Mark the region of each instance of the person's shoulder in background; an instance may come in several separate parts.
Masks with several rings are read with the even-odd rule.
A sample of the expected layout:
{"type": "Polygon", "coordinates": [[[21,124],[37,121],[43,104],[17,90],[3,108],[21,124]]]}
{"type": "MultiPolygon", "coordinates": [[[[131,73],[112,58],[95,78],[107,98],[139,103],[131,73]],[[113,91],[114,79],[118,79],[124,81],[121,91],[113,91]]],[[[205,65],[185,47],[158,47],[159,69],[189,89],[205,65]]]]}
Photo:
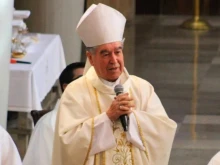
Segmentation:
{"type": "Polygon", "coordinates": [[[18,152],[17,148],[14,142],[8,132],[1,126],[0,127],[0,138],[1,136],[0,145],[0,165],[22,165],[20,156],[18,152]]]}
{"type": "Polygon", "coordinates": [[[220,150],[218,153],[214,155],[208,164],[209,165],[220,165],[220,150]]]}

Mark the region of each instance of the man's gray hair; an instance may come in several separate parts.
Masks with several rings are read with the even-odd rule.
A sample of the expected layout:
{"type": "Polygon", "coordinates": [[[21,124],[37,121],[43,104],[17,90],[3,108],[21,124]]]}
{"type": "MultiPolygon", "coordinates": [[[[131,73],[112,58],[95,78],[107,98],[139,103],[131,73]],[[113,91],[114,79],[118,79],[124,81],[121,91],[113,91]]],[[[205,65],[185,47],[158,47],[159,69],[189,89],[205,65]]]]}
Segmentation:
{"type": "MultiPolygon", "coordinates": [[[[96,48],[99,46],[95,46],[93,47],[86,47],[86,51],[90,52],[91,54],[95,54],[96,50],[96,48]]],[[[124,38],[121,42],[122,44],[122,49],[124,46],[124,40],[125,40],[124,38]]]]}
{"type": "Polygon", "coordinates": [[[86,47],[86,51],[90,52],[91,54],[95,54],[97,46],[95,47],[86,47]]]}

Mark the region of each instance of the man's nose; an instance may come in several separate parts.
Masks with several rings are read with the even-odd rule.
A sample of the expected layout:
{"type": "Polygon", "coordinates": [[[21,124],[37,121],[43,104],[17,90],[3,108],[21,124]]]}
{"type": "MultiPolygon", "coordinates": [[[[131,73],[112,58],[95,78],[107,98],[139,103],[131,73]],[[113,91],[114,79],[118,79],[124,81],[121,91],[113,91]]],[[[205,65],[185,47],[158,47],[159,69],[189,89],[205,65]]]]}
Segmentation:
{"type": "Polygon", "coordinates": [[[111,56],[111,61],[109,62],[113,63],[117,63],[117,56],[113,53],[111,56]]]}

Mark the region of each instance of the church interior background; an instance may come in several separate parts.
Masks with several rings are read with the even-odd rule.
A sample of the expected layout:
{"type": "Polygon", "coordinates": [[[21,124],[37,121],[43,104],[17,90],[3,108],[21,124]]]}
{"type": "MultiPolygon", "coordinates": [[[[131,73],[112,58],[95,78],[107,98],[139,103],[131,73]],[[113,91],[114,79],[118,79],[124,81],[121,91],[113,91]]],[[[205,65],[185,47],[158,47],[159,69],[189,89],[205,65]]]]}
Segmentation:
{"type": "MultiPolygon", "coordinates": [[[[122,12],[128,19],[124,36],[126,37],[124,52],[125,60],[125,64],[130,74],[134,74],[147,80],[153,85],[169,116],[178,123],[178,127],[174,141],[170,159],[169,165],[206,165],[214,154],[220,150],[220,67],[220,0],[201,0],[199,7],[200,12],[199,16],[209,24],[208,29],[204,30],[193,30],[189,28],[185,28],[181,26],[184,22],[194,17],[195,6],[192,0],[90,0],[86,0],[83,8],[85,9],[93,3],[100,2],[111,6],[122,12]]],[[[56,13],[64,14],[65,10],[65,3],[71,3],[70,0],[65,1],[57,0],[40,0],[36,1],[22,0],[15,0],[15,9],[31,9],[31,17],[26,21],[30,32],[49,33],[53,33],[60,34],[64,47],[67,64],[79,60],[85,60],[85,49],[79,45],[72,48],[73,40],[69,39],[68,35],[75,35],[75,29],[71,29],[67,36],[65,28],[56,28],[56,26],[60,26],[58,20],[59,14],[53,15],[56,13]],[[73,55],[69,49],[79,49],[81,55],[80,58],[73,55]]],[[[54,92],[52,90],[42,103],[44,108],[48,108],[48,101],[51,107],[51,99],[54,92]]],[[[61,19],[67,19],[71,24],[72,16],[68,12],[78,6],[69,6],[67,13],[61,19]]],[[[16,124],[15,120],[8,121],[8,130],[16,124]]],[[[10,132],[17,143],[16,132],[10,132]]],[[[73,0],[76,2],[81,0],[73,0]]],[[[19,148],[20,151],[24,149],[19,148]]]]}

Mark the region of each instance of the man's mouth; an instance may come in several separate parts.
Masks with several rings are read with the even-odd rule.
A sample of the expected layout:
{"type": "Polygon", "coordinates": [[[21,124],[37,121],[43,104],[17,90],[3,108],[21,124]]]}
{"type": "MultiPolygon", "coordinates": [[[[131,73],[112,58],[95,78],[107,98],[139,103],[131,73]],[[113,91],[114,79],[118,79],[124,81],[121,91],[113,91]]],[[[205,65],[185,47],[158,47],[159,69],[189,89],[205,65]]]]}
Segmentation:
{"type": "Polygon", "coordinates": [[[107,69],[113,71],[118,69],[118,67],[113,67],[115,68],[111,68],[107,69]]]}

